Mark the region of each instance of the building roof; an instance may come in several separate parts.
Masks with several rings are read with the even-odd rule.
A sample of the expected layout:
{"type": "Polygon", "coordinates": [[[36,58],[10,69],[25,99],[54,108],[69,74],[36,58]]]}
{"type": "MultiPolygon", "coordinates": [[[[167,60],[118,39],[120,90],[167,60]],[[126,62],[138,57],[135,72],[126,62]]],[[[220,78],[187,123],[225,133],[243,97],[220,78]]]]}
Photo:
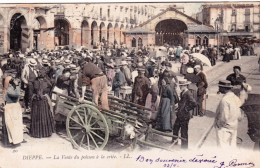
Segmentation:
{"type": "Polygon", "coordinates": [[[201,32],[206,33],[216,33],[216,32],[213,27],[208,26],[204,25],[198,25],[190,27],[189,27],[187,31],[186,29],[186,32],[191,33],[197,33],[201,32]]]}
{"type": "Polygon", "coordinates": [[[124,31],[128,34],[150,34],[155,32],[146,29],[142,27],[136,27],[127,31],[124,31]]]}
{"type": "Polygon", "coordinates": [[[232,3],[228,4],[224,3],[208,4],[202,5],[203,8],[247,8],[254,7],[254,5],[251,1],[250,5],[249,3],[247,4],[242,3],[244,4],[238,4],[232,3]]]}
{"type": "Polygon", "coordinates": [[[184,16],[197,23],[197,24],[201,24],[203,23],[198,20],[190,16],[189,16],[182,12],[172,7],[170,7],[168,8],[162,12],[154,16],[138,26],[142,26],[148,23],[152,20],[160,16],[169,11],[175,11],[175,12],[184,16]]]}

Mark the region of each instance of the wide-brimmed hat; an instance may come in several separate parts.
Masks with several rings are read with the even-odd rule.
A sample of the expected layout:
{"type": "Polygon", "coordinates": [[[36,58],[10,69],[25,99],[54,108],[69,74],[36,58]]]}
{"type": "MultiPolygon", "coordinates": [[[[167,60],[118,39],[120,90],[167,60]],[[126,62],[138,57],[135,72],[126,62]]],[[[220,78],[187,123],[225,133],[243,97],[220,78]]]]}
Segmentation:
{"type": "Polygon", "coordinates": [[[187,68],[187,73],[194,73],[194,69],[190,67],[187,68]]]}
{"type": "Polygon", "coordinates": [[[61,60],[60,59],[56,59],[55,62],[56,63],[61,63],[61,60]]]}
{"type": "Polygon", "coordinates": [[[63,62],[66,64],[71,64],[71,61],[68,59],[67,59],[63,62]]]}
{"type": "Polygon", "coordinates": [[[132,58],[130,57],[126,57],[126,61],[132,61],[132,58]]]}
{"type": "Polygon", "coordinates": [[[45,65],[49,65],[49,61],[47,59],[43,59],[42,62],[43,66],[45,63],[45,65]]]}
{"type": "Polygon", "coordinates": [[[129,64],[125,61],[122,61],[121,64],[122,65],[126,65],[129,64]]]}
{"type": "Polygon", "coordinates": [[[191,82],[184,79],[180,80],[179,80],[178,84],[180,85],[178,86],[185,86],[190,84],[191,82]]]}
{"type": "Polygon", "coordinates": [[[139,72],[145,72],[145,68],[144,67],[140,67],[136,70],[139,72]]]}
{"type": "Polygon", "coordinates": [[[220,82],[219,80],[218,86],[220,87],[229,88],[233,88],[233,86],[232,86],[230,81],[226,80],[221,80],[220,82]]]}
{"type": "Polygon", "coordinates": [[[200,65],[196,65],[195,67],[194,65],[194,69],[201,69],[201,66],[200,65]]]}
{"type": "Polygon", "coordinates": [[[154,63],[156,63],[156,60],[152,58],[150,61],[154,63]]]}
{"type": "Polygon", "coordinates": [[[21,58],[24,58],[25,56],[25,55],[20,53],[18,56],[21,58]]]}
{"type": "Polygon", "coordinates": [[[37,64],[37,61],[34,59],[30,59],[29,61],[29,65],[34,66],[38,65],[37,64]]]}

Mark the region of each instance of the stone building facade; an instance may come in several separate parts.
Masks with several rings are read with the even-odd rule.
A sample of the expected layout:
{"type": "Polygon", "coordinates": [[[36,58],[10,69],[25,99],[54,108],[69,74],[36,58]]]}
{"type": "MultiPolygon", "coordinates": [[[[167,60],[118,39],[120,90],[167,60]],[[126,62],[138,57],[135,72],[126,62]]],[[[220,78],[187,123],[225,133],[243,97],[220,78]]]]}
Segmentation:
{"type": "Polygon", "coordinates": [[[174,46],[180,45],[184,46],[191,45],[191,46],[196,45],[217,45],[216,38],[216,32],[212,26],[202,25],[202,22],[199,21],[190,16],[189,16],[173,7],[171,7],[154,16],[150,19],[129,31],[126,31],[126,43],[127,47],[136,47],[140,48],[140,46],[137,39],[142,42],[143,46],[159,46],[167,44],[170,45],[176,45],[174,46]],[[137,46],[135,41],[139,44],[137,46]]]}
{"type": "Polygon", "coordinates": [[[218,28],[220,39],[220,44],[224,44],[229,41],[230,38],[242,38],[249,37],[253,38],[260,39],[260,2],[237,2],[235,3],[212,3],[206,4],[202,6],[202,11],[197,14],[197,19],[202,21],[203,24],[207,24],[213,26],[217,30],[218,28]]]}
{"type": "Polygon", "coordinates": [[[6,53],[10,49],[25,51],[27,48],[32,49],[34,48],[39,50],[44,49],[53,49],[57,46],[68,46],[71,48],[78,48],[82,46],[89,48],[93,48],[94,45],[102,41],[106,41],[110,44],[116,43],[121,44],[125,42],[125,38],[123,32],[135,27],[139,24],[151,18],[154,14],[155,8],[153,5],[149,5],[142,3],[135,4],[123,3],[110,3],[104,4],[95,3],[91,4],[0,4],[0,53],[6,53]]]}

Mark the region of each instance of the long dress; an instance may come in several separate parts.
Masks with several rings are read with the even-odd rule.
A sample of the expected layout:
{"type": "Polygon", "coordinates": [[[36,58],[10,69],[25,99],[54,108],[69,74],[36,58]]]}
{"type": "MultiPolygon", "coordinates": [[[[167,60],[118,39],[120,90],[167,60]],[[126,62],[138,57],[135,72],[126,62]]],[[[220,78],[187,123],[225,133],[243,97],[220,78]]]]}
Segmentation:
{"type": "Polygon", "coordinates": [[[38,138],[47,137],[51,136],[54,131],[54,121],[51,107],[51,103],[48,95],[50,92],[51,84],[46,79],[38,78],[34,83],[34,94],[32,100],[31,122],[31,136],[34,137],[38,138]]]}
{"type": "Polygon", "coordinates": [[[161,97],[160,106],[159,104],[158,119],[158,126],[161,131],[170,131],[172,130],[173,122],[173,112],[175,111],[172,111],[171,106],[175,105],[174,100],[175,102],[174,97],[172,89],[170,85],[166,85],[168,86],[163,87],[161,97]]]}
{"type": "Polygon", "coordinates": [[[18,144],[22,142],[23,140],[23,130],[22,111],[21,106],[19,102],[20,92],[20,87],[18,86],[17,85],[15,89],[12,85],[9,84],[9,86],[6,91],[5,98],[6,105],[4,107],[4,114],[2,118],[3,120],[3,129],[2,127],[3,134],[3,138],[2,140],[4,145],[8,146],[10,143],[14,144],[18,144]]]}

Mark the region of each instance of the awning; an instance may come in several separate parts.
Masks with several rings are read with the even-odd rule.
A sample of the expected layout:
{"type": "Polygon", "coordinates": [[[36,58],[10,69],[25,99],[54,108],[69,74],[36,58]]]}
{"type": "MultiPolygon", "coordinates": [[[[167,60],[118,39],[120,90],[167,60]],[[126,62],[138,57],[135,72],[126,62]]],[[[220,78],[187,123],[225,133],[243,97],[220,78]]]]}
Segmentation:
{"type": "Polygon", "coordinates": [[[214,28],[209,26],[203,25],[194,25],[187,28],[189,29],[184,32],[191,33],[217,33],[214,28]]]}

